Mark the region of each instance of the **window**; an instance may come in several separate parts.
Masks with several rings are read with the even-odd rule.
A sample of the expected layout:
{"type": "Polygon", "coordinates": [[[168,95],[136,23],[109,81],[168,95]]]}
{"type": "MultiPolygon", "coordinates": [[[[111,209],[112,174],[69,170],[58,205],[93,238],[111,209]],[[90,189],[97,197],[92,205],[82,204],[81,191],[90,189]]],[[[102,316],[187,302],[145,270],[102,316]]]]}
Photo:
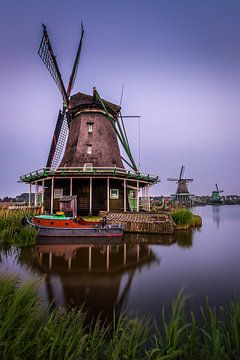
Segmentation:
{"type": "Polygon", "coordinates": [[[91,155],[92,153],[92,145],[87,145],[87,154],[91,155]]]}
{"type": "Polygon", "coordinates": [[[57,188],[55,188],[54,191],[54,199],[57,199],[62,198],[63,194],[63,189],[57,188]]]}
{"type": "Polygon", "coordinates": [[[88,132],[89,134],[93,132],[93,123],[87,123],[88,132]]]}
{"type": "Polygon", "coordinates": [[[110,189],[110,199],[119,199],[119,189],[110,189]]]}

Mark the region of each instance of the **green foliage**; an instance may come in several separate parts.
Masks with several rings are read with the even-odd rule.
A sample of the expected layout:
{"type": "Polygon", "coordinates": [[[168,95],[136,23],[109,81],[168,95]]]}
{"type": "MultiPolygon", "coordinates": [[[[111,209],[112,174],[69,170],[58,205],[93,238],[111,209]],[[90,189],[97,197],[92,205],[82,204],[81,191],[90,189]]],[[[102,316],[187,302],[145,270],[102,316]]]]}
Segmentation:
{"type": "Polygon", "coordinates": [[[176,225],[187,225],[191,226],[193,218],[193,214],[187,209],[178,209],[171,212],[171,214],[172,218],[176,225]]]}
{"type": "Polygon", "coordinates": [[[2,209],[0,212],[0,245],[10,244],[13,245],[17,245],[21,247],[32,245],[36,244],[36,230],[28,226],[22,226],[22,220],[27,214],[30,215],[25,211],[11,211],[2,209]]]}
{"type": "Polygon", "coordinates": [[[240,360],[240,301],[236,298],[232,298],[228,306],[220,308],[211,308],[208,303],[202,308],[200,317],[196,318],[194,313],[186,313],[185,307],[186,297],[182,291],[172,303],[170,313],[166,316],[166,311],[162,308],[162,315],[155,327],[150,330],[150,322],[136,317],[131,318],[123,314],[118,319],[114,319],[112,326],[103,323],[98,319],[88,325],[86,318],[86,313],[82,310],[66,310],[59,308],[52,310],[43,307],[37,295],[37,283],[27,283],[20,285],[16,277],[0,278],[0,356],[1,360],[20,359],[66,359],[117,360],[168,360],[172,359],[181,360],[200,360],[204,359],[229,360],[240,360]]]}

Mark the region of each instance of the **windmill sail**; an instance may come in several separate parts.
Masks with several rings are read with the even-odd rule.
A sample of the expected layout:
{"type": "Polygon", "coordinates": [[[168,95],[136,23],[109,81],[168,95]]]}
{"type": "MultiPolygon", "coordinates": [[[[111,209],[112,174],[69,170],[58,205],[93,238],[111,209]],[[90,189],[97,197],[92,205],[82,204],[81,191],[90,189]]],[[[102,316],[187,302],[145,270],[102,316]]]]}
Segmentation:
{"type": "Polygon", "coordinates": [[[56,169],[60,161],[61,157],[66,141],[68,134],[68,126],[67,119],[64,113],[60,110],[59,111],[58,118],[56,124],[54,133],[50,150],[47,163],[47,167],[49,167],[53,170],[56,169]]]}
{"type": "Polygon", "coordinates": [[[74,63],[71,75],[70,77],[68,86],[67,91],[67,96],[69,97],[75,82],[76,77],[79,63],[80,59],[81,50],[82,46],[83,37],[84,33],[83,25],[81,22],[81,35],[79,44],[77,52],[74,63]]]}
{"type": "Polygon", "coordinates": [[[70,77],[67,92],[64,86],[60,71],[57,63],[47,31],[46,27],[43,23],[43,35],[39,49],[38,53],[48,70],[61,93],[63,100],[63,111],[59,110],[58,118],[56,124],[54,133],[48,158],[47,165],[51,170],[55,170],[60,162],[67,139],[69,131],[70,121],[70,117],[67,112],[69,104],[69,99],[72,88],[73,88],[77,73],[80,57],[81,50],[84,31],[81,23],[81,35],[79,44],[73,67],[70,77]]]}
{"type": "Polygon", "coordinates": [[[43,35],[41,43],[39,48],[38,53],[41,58],[43,62],[47,68],[53,79],[60,91],[62,95],[65,106],[67,107],[68,103],[68,98],[62,79],[61,74],[59,70],[55,55],[54,55],[50,40],[47,32],[46,27],[44,24],[42,24],[43,28],[43,35]]]}

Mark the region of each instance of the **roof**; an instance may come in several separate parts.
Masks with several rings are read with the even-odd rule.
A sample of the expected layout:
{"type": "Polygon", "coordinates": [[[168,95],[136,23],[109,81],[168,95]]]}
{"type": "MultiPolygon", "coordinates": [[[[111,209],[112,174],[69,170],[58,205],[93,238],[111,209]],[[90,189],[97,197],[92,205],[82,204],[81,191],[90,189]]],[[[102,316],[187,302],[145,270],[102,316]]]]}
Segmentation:
{"type": "MultiPolygon", "coordinates": [[[[75,108],[76,107],[87,105],[97,105],[97,104],[101,106],[95,99],[94,101],[94,97],[90,95],[78,92],[72,96],[71,95],[69,109],[71,110],[75,108]]],[[[120,110],[120,106],[117,105],[103,99],[102,99],[107,108],[117,115],[120,110]]]]}

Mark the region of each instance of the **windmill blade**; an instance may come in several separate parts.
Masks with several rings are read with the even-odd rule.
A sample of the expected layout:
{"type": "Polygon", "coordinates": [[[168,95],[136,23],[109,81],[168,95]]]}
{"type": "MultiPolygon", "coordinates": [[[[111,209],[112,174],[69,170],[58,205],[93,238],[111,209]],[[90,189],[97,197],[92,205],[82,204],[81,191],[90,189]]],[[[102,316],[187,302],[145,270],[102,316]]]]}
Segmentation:
{"type": "Polygon", "coordinates": [[[185,168],[186,167],[182,165],[180,172],[179,180],[180,178],[181,180],[184,174],[185,168]]]}
{"type": "Polygon", "coordinates": [[[181,179],[181,180],[189,182],[193,182],[194,179],[181,179]]]}
{"type": "Polygon", "coordinates": [[[217,184],[215,184],[216,188],[216,191],[219,192],[219,189],[217,184]]]}
{"type": "Polygon", "coordinates": [[[83,24],[81,22],[81,35],[79,44],[77,52],[74,63],[71,75],[69,81],[69,83],[67,89],[67,97],[69,98],[71,92],[74,85],[78,69],[80,57],[82,45],[83,38],[84,32],[83,24]]]}
{"type": "Polygon", "coordinates": [[[55,55],[54,55],[50,40],[47,31],[46,26],[42,23],[43,29],[43,35],[40,46],[38,52],[39,55],[47,68],[53,79],[60,91],[62,95],[63,101],[66,108],[68,105],[68,98],[62,79],[61,74],[59,70],[55,55]]]}
{"type": "Polygon", "coordinates": [[[68,134],[68,124],[66,112],[64,111],[59,110],[58,118],[56,124],[55,129],[49,154],[47,164],[46,166],[54,170],[56,169],[59,163],[66,141],[68,134]]]}
{"type": "Polygon", "coordinates": [[[176,182],[180,179],[168,178],[167,178],[167,181],[176,181],[176,182]]]}

